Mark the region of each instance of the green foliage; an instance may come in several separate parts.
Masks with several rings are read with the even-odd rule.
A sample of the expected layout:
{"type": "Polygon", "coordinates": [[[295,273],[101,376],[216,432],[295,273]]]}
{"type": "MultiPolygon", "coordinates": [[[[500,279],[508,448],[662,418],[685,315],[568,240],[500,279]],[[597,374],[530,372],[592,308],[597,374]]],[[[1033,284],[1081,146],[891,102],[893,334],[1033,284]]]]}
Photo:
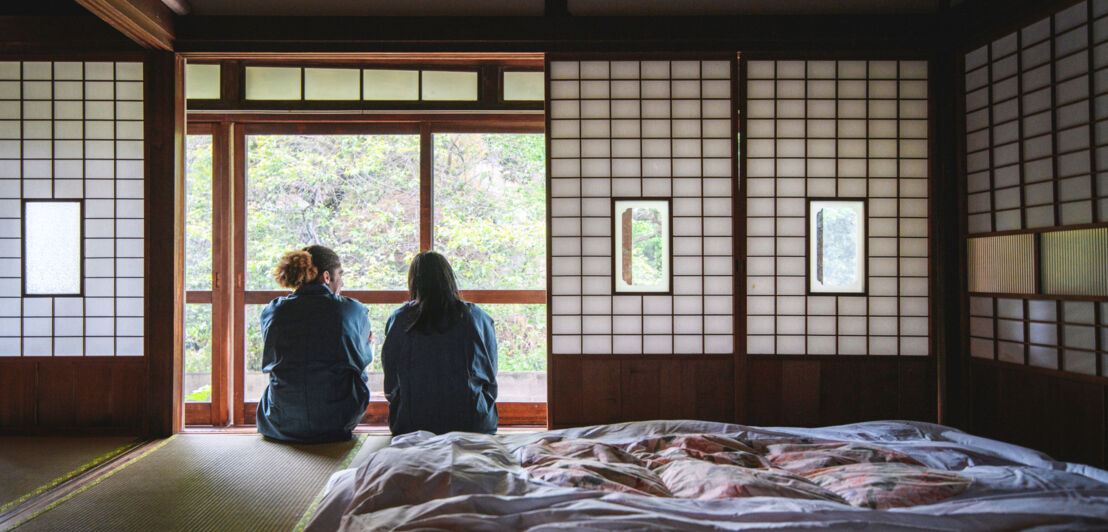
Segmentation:
{"type": "Polygon", "coordinates": [[[270,273],[284,252],[319,243],[338,252],[344,266],[344,284],[349,289],[405,289],[408,264],[419,248],[419,138],[413,135],[356,135],[352,136],[308,135],[248,136],[247,155],[247,290],[279,290],[270,273]]]}
{"type": "Polygon", "coordinates": [[[186,401],[205,402],[211,402],[211,385],[205,385],[186,395],[186,401]]]}
{"type": "Polygon", "coordinates": [[[437,134],[434,138],[435,170],[434,248],[448,257],[456,271],[460,289],[545,289],[545,174],[544,137],[540,135],[498,134],[437,134]]]}
{"type": "Polygon", "coordinates": [[[186,290],[211,290],[212,260],[212,143],[210,135],[191,135],[187,137],[186,160],[186,227],[185,280],[186,290]]]}
{"type": "MultiPolygon", "coordinates": [[[[419,248],[419,138],[413,135],[276,135],[247,137],[247,210],[246,289],[251,290],[277,290],[270,272],[285,252],[315,243],[333,247],[343,260],[345,289],[406,290],[408,265],[419,248]]],[[[542,134],[435,134],[434,139],[434,248],[448,257],[456,271],[461,289],[544,289],[546,284],[545,257],[545,140],[542,134]]],[[[211,168],[210,137],[189,138],[189,246],[186,258],[190,289],[209,289],[211,266],[211,168]]],[[[545,369],[546,305],[481,305],[495,319],[501,371],[540,371],[545,369]]],[[[246,326],[245,352],[247,372],[261,371],[262,342],[259,318],[262,305],[247,305],[243,316],[246,326]]],[[[192,372],[210,365],[210,316],[187,318],[189,339],[194,342],[192,372]]],[[[381,371],[379,354],[387,317],[398,305],[368,305],[375,357],[369,371],[381,371]]]]}

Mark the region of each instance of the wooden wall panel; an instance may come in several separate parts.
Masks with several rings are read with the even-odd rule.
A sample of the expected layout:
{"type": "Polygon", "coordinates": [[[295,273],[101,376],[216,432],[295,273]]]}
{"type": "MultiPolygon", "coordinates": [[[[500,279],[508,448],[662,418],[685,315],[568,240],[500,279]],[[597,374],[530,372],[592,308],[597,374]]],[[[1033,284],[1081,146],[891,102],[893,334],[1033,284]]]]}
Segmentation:
{"type": "Polygon", "coordinates": [[[889,357],[808,357],[752,356],[748,358],[747,397],[748,419],[738,422],[761,426],[821,426],[884,419],[903,419],[936,422],[936,385],[934,364],[931,358],[889,357]]]}
{"type": "Polygon", "coordinates": [[[734,421],[733,359],[729,356],[603,356],[553,355],[558,358],[550,377],[553,387],[549,421],[551,428],[656,419],[698,419],[720,421],[734,421]]]}
{"type": "Polygon", "coordinates": [[[0,432],[9,433],[91,429],[137,434],[143,423],[146,382],[146,360],[138,357],[66,358],[57,357],[29,358],[0,359],[0,432]]]}
{"type": "Polygon", "coordinates": [[[29,426],[35,424],[36,410],[35,376],[36,366],[34,361],[20,358],[0,359],[0,428],[7,427],[29,426]]]}
{"type": "Polygon", "coordinates": [[[77,388],[78,384],[77,369],[73,362],[63,359],[50,359],[39,363],[38,368],[36,395],[38,406],[38,424],[46,426],[57,426],[61,427],[74,426],[76,420],[75,413],[77,405],[77,388]]]}
{"type": "Polygon", "coordinates": [[[1058,460],[1086,463],[1099,467],[1108,466],[1108,440],[1105,435],[1108,428],[1108,384],[1100,380],[1073,376],[1059,372],[984,360],[973,360],[970,366],[971,408],[971,432],[1028,447],[1043,452],[1058,460]]]}

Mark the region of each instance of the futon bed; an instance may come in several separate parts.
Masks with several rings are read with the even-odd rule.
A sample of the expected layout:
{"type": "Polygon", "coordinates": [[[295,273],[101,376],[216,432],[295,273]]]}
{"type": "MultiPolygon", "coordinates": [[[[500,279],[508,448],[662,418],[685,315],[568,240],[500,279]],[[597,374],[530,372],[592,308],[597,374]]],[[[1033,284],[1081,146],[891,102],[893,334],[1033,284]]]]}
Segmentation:
{"type": "Polygon", "coordinates": [[[433,434],[421,432],[396,437],[359,467],[334,474],[308,530],[394,530],[427,529],[503,530],[554,529],[748,530],[811,528],[897,530],[1108,529],[1108,472],[1084,465],[1059,462],[1030,449],[976,436],[944,426],[918,422],[880,421],[821,428],[766,428],[698,421],[649,421],[494,436],[468,433],[433,434]]]}

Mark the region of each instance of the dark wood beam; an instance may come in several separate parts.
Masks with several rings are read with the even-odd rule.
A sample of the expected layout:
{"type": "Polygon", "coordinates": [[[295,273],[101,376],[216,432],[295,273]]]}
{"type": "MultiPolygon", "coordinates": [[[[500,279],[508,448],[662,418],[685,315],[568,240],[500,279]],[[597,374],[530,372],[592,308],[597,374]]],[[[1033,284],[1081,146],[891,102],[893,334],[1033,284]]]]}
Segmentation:
{"type": "Polygon", "coordinates": [[[159,0],[75,0],[81,5],[137,43],[146,48],[161,50],[172,51],[175,33],[173,15],[169,8],[159,0]]]}
{"type": "Polygon", "coordinates": [[[932,46],[940,18],[936,15],[835,16],[595,17],[548,16],[544,17],[288,17],[186,16],[177,21],[176,51],[185,52],[483,52],[519,52],[600,51],[608,52],[691,51],[829,50],[836,51],[920,51],[932,46]]]}
{"type": "Polygon", "coordinates": [[[165,437],[181,430],[183,421],[182,392],[183,309],[185,300],[184,280],[184,147],[185,121],[183,83],[184,59],[170,52],[161,51],[150,53],[145,65],[145,151],[144,195],[145,199],[145,292],[144,330],[147,371],[146,431],[152,437],[165,437]]]}
{"type": "Polygon", "coordinates": [[[52,16],[34,15],[0,16],[0,53],[11,53],[26,57],[30,54],[42,53],[71,55],[77,53],[84,54],[106,52],[112,53],[123,52],[141,52],[141,48],[110,26],[99,19],[85,12],[78,15],[52,16]]]}

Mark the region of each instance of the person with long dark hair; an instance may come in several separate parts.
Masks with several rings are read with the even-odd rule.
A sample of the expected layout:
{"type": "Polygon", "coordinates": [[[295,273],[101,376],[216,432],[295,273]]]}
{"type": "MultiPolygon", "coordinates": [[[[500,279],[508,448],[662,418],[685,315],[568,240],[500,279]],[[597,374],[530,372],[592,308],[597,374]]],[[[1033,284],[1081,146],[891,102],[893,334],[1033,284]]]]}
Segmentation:
{"type": "Polygon", "coordinates": [[[261,312],[261,324],[264,341],[262,371],[269,374],[269,384],[258,403],[257,426],[259,433],[277,440],[301,443],[312,443],[348,440],[368,405],[369,393],[364,370],[372,360],[370,345],[372,336],[366,307],[359,302],[339,294],[342,287],[342,266],[337,253],[323,246],[313,245],[284,255],[274,271],[274,278],[280,286],[294,290],[292,294],[275,299],[261,312]]]}
{"type": "Polygon", "coordinates": [[[453,270],[444,256],[430,251],[418,254],[412,261],[408,275],[409,301],[391,314],[387,321],[382,356],[385,395],[389,403],[389,427],[394,435],[423,430],[439,434],[452,431],[495,433],[498,421],[497,402],[497,348],[493,320],[479,307],[460,298],[453,270]]]}

